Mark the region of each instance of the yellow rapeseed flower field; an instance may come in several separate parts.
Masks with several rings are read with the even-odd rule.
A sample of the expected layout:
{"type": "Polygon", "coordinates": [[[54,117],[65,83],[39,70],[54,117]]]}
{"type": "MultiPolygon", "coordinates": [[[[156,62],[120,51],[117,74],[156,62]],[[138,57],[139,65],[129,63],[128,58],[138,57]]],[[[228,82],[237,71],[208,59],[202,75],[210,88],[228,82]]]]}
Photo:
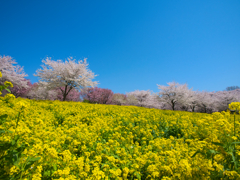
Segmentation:
{"type": "MultiPolygon", "coordinates": [[[[90,104],[78,102],[44,101],[18,98],[9,95],[0,98],[0,128],[1,132],[0,145],[9,144],[9,147],[14,145],[15,149],[11,151],[6,148],[0,148],[0,172],[5,174],[1,177],[29,180],[53,179],[68,180],[84,179],[88,180],[115,179],[123,180],[132,179],[162,179],[167,180],[240,179],[239,168],[240,145],[234,142],[239,141],[239,115],[231,115],[227,112],[209,114],[153,109],[129,106],[90,104]]],[[[234,104],[234,108],[240,105],[234,104]]]]}

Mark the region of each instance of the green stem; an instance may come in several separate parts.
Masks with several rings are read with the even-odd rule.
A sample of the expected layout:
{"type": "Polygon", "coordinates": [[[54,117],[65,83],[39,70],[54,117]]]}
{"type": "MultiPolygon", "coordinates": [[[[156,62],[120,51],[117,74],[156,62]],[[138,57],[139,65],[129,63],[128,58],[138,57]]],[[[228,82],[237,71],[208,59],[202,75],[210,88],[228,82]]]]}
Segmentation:
{"type": "Polygon", "coordinates": [[[234,137],[236,132],[235,131],[235,113],[234,116],[234,137]]]}
{"type": "Polygon", "coordinates": [[[16,124],[16,128],[17,128],[20,116],[21,112],[19,112],[18,117],[16,124]]]}
{"type": "MultiPolygon", "coordinates": [[[[234,117],[234,137],[236,134],[236,130],[235,126],[236,126],[235,122],[235,118],[236,114],[235,116],[236,112],[235,110],[234,117]]],[[[234,158],[235,156],[235,149],[236,151],[235,147],[236,149],[236,144],[234,144],[234,150],[233,154],[234,152],[234,158]]]]}
{"type": "Polygon", "coordinates": [[[25,166],[26,166],[29,160],[29,156],[26,161],[26,163],[24,163],[22,170],[21,168],[21,173],[20,180],[22,180],[22,176],[24,169],[25,171],[25,166]]]}

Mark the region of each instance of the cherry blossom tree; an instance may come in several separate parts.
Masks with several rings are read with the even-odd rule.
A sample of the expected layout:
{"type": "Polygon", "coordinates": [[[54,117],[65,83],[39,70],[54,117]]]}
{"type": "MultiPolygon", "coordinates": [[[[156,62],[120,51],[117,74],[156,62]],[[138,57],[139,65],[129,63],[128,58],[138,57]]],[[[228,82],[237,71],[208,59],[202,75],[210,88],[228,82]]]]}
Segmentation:
{"type": "Polygon", "coordinates": [[[214,94],[215,99],[216,97],[215,105],[218,111],[226,111],[228,109],[228,105],[232,102],[237,102],[238,100],[238,96],[236,92],[238,92],[237,89],[236,90],[228,91],[219,91],[214,94]]]}
{"type": "Polygon", "coordinates": [[[127,93],[127,101],[129,105],[134,105],[142,107],[157,108],[159,108],[159,102],[157,100],[156,96],[149,90],[146,91],[142,90],[142,91],[137,90],[129,93],[127,93]],[[131,100],[128,100],[129,99],[131,100]],[[131,103],[133,104],[130,104],[131,103]]]}
{"type": "MultiPolygon", "coordinates": [[[[53,89],[47,89],[47,88],[42,86],[38,83],[34,83],[25,95],[27,99],[28,97],[29,99],[46,100],[57,100],[62,101],[63,99],[62,93],[60,89],[59,88],[53,89]]],[[[71,92],[70,91],[67,97],[66,96],[66,101],[80,101],[80,92],[78,92],[74,87],[71,92]]],[[[64,89],[64,87],[60,87],[63,89],[64,89]]]]}
{"type": "Polygon", "coordinates": [[[23,88],[25,87],[20,88],[17,86],[13,86],[13,88],[10,88],[11,94],[15,95],[16,99],[18,97],[27,98],[27,95],[28,93],[31,89],[33,85],[30,81],[29,79],[24,79],[24,81],[27,81],[28,88],[23,88]]]}
{"type": "Polygon", "coordinates": [[[127,93],[127,97],[132,96],[130,95],[134,96],[137,101],[137,104],[135,105],[142,107],[144,106],[145,108],[149,103],[149,99],[151,95],[151,92],[149,90],[147,91],[142,90],[142,91],[137,90],[129,93],[127,93]]]}
{"type": "Polygon", "coordinates": [[[96,87],[94,88],[89,88],[85,89],[80,92],[80,96],[81,96],[83,100],[86,100],[90,102],[91,103],[108,104],[110,104],[113,96],[113,92],[109,89],[105,89],[96,87]]]}
{"type": "Polygon", "coordinates": [[[42,100],[57,100],[57,99],[58,91],[57,93],[56,89],[51,89],[42,85],[43,84],[35,83],[34,83],[31,89],[27,94],[27,97],[31,99],[42,100]]]}
{"type": "Polygon", "coordinates": [[[236,101],[239,102],[240,102],[240,89],[236,89],[230,92],[234,94],[233,95],[236,97],[236,101]]]}
{"type": "Polygon", "coordinates": [[[181,84],[174,82],[170,82],[169,81],[168,86],[161,85],[157,85],[160,90],[159,94],[158,92],[159,100],[161,102],[167,104],[170,106],[171,106],[172,110],[175,110],[176,105],[180,106],[187,105],[191,101],[190,99],[189,92],[191,89],[189,90],[186,84],[181,85],[181,84]]]}
{"type": "Polygon", "coordinates": [[[115,93],[115,95],[114,93],[112,99],[111,104],[118,105],[126,105],[127,101],[127,96],[124,94],[119,93],[115,93]]]}
{"type": "Polygon", "coordinates": [[[130,93],[127,93],[126,96],[127,96],[126,100],[126,104],[129,105],[138,106],[138,101],[136,97],[134,97],[136,96],[130,93]]]}
{"type": "Polygon", "coordinates": [[[200,112],[206,113],[210,113],[214,111],[216,111],[215,103],[216,99],[214,95],[215,94],[214,92],[210,92],[202,91],[203,92],[198,92],[197,95],[197,111],[200,112]]]}
{"type": "Polygon", "coordinates": [[[54,61],[50,59],[52,58],[46,58],[46,60],[42,60],[42,62],[46,65],[42,65],[42,69],[37,70],[37,74],[33,75],[36,76],[40,77],[40,81],[39,82],[40,86],[45,88],[49,90],[50,89],[54,89],[58,88],[62,93],[63,98],[63,101],[65,101],[70,91],[74,88],[80,91],[82,89],[88,87],[94,87],[98,83],[91,80],[96,76],[92,71],[88,69],[88,65],[85,57],[84,61],[79,60],[76,64],[74,58],[70,57],[64,62],[61,60],[54,61]],[[63,89],[61,88],[64,87],[63,89]]]}
{"type": "Polygon", "coordinates": [[[18,89],[23,89],[23,88],[27,89],[29,88],[28,81],[25,80],[25,77],[28,76],[24,71],[23,68],[18,65],[13,65],[18,63],[11,57],[9,56],[0,56],[0,71],[1,71],[3,75],[1,79],[0,80],[0,85],[3,85],[5,81],[7,81],[12,82],[13,86],[18,89]]]}
{"type": "Polygon", "coordinates": [[[192,111],[190,112],[195,112],[197,107],[198,107],[198,103],[199,99],[198,98],[198,94],[201,92],[197,91],[191,91],[191,90],[187,92],[189,93],[188,96],[189,97],[188,108],[192,111]]]}
{"type": "MultiPolygon", "coordinates": [[[[69,93],[65,100],[68,101],[78,101],[76,102],[80,101],[80,93],[81,92],[77,91],[74,87],[69,93]]],[[[58,100],[63,101],[62,90],[63,91],[65,87],[61,87],[62,91],[60,89],[58,88],[55,90],[57,94],[55,99],[58,100]]],[[[67,91],[68,91],[70,87],[68,87],[67,91]]]]}
{"type": "MultiPolygon", "coordinates": [[[[26,98],[26,94],[30,91],[32,85],[30,81],[31,80],[25,79],[23,81],[27,81],[28,88],[20,87],[16,85],[13,84],[13,87],[9,87],[9,90],[11,91],[11,95],[12,93],[16,98],[19,97],[26,98]]],[[[9,93],[8,91],[4,90],[2,92],[2,96],[4,96],[9,93]]],[[[26,82],[22,82],[24,83],[26,82]]]]}

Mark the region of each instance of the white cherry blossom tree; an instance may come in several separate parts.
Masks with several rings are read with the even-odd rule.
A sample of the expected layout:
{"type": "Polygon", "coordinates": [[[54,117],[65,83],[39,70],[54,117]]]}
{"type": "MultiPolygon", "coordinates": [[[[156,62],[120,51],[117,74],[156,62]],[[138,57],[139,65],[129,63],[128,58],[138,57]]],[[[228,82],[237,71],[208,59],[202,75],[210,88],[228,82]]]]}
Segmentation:
{"type": "Polygon", "coordinates": [[[191,97],[189,91],[191,91],[191,89],[188,89],[187,84],[181,84],[174,82],[170,82],[169,81],[168,86],[161,85],[157,85],[160,90],[159,94],[158,92],[159,100],[161,102],[167,104],[171,106],[172,110],[175,110],[176,106],[176,105],[181,106],[188,106],[191,101],[191,97]]]}
{"type": "Polygon", "coordinates": [[[236,101],[239,102],[240,102],[240,89],[236,89],[230,92],[233,93],[236,98],[236,101]]]}
{"type": "MultiPolygon", "coordinates": [[[[0,56],[0,72],[2,72],[2,77],[0,80],[0,85],[3,85],[5,81],[11,81],[14,87],[18,87],[20,89],[24,88],[27,89],[29,88],[28,83],[28,81],[26,81],[25,77],[28,76],[24,71],[23,68],[18,65],[13,65],[18,63],[10,56],[0,56]]],[[[4,93],[3,94],[4,96],[4,93]]]]}
{"type": "Polygon", "coordinates": [[[237,102],[239,99],[239,93],[236,93],[240,91],[237,88],[236,90],[228,91],[219,91],[214,94],[215,99],[216,97],[215,105],[218,111],[224,111],[228,109],[228,105],[232,102],[237,102]]]}
{"type": "Polygon", "coordinates": [[[76,63],[75,64],[75,59],[71,58],[73,57],[69,57],[63,63],[62,60],[53,61],[51,58],[46,58],[46,60],[42,60],[42,62],[46,65],[42,65],[42,69],[36,70],[37,74],[34,74],[34,76],[38,76],[40,78],[39,85],[49,90],[50,89],[54,89],[58,88],[62,91],[63,101],[65,101],[67,96],[72,89],[74,88],[80,91],[82,89],[88,87],[93,87],[97,85],[99,83],[91,80],[96,76],[91,70],[88,69],[87,59],[85,57],[84,61],[81,60],[76,63]],[[64,87],[63,89],[61,88],[64,87]]]}
{"type": "Polygon", "coordinates": [[[197,100],[196,101],[197,111],[200,112],[206,113],[208,112],[212,113],[210,112],[216,111],[215,103],[216,101],[215,95],[214,97],[215,92],[211,92],[203,91],[201,92],[197,92],[196,97],[197,100]]]}
{"type": "Polygon", "coordinates": [[[195,112],[196,109],[198,105],[198,93],[200,92],[196,91],[189,91],[188,94],[189,92],[188,97],[189,97],[188,108],[192,111],[190,112],[195,112]]]}
{"type": "Polygon", "coordinates": [[[142,107],[147,107],[151,108],[152,107],[157,108],[161,107],[158,105],[160,105],[158,101],[157,100],[156,96],[149,90],[145,91],[145,90],[138,91],[140,90],[138,90],[131,92],[127,93],[127,99],[129,99],[129,103],[130,105],[134,105],[142,107]]]}
{"type": "Polygon", "coordinates": [[[111,104],[118,105],[126,105],[127,100],[127,96],[124,94],[118,93],[114,93],[116,94],[113,94],[111,102],[111,104]]]}
{"type": "Polygon", "coordinates": [[[28,93],[28,95],[27,93],[28,98],[32,99],[41,100],[56,100],[57,98],[57,91],[49,89],[48,88],[43,86],[38,83],[34,83],[32,88],[31,89],[28,93]]]}

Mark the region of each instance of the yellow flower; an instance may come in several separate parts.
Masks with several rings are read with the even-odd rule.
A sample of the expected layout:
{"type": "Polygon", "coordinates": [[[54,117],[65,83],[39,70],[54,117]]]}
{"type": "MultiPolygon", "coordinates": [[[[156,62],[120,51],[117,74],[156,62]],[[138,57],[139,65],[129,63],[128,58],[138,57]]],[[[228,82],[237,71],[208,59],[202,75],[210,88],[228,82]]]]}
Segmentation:
{"type": "Polygon", "coordinates": [[[13,174],[18,172],[19,170],[20,169],[15,166],[12,166],[10,170],[10,174],[13,175],[13,174]]]}
{"type": "Polygon", "coordinates": [[[104,172],[98,169],[100,168],[96,167],[95,167],[93,171],[92,171],[94,179],[99,180],[103,179],[105,176],[104,172]]]}
{"type": "Polygon", "coordinates": [[[15,99],[15,96],[12,94],[6,94],[4,97],[4,98],[9,100],[10,99],[15,99]]]}
{"type": "Polygon", "coordinates": [[[71,159],[71,152],[68,150],[66,150],[61,153],[63,156],[63,161],[65,162],[69,162],[71,159]]]}
{"type": "Polygon", "coordinates": [[[234,110],[240,110],[240,102],[231,102],[233,103],[229,104],[229,109],[234,110]]]}
{"type": "Polygon", "coordinates": [[[232,136],[232,138],[235,142],[238,138],[236,136],[232,136]]]}
{"type": "Polygon", "coordinates": [[[0,71],[0,77],[2,77],[2,73],[0,71]]]}
{"type": "Polygon", "coordinates": [[[11,82],[7,81],[5,81],[4,84],[6,87],[11,86],[9,87],[13,87],[13,84],[11,82]]]}
{"type": "Polygon", "coordinates": [[[129,171],[128,167],[125,167],[123,170],[123,178],[126,179],[127,179],[127,178],[129,171]]]}
{"type": "Polygon", "coordinates": [[[27,108],[28,106],[24,101],[20,101],[16,103],[17,106],[21,108],[27,108]]]}
{"type": "MultiPolygon", "coordinates": [[[[13,133],[5,133],[4,136],[0,136],[0,141],[11,143],[14,134],[21,135],[22,139],[32,147],[24,150],[24,155],[32,157],[41,157],[26,174],[31,174],[31,179],[41,180],[42,166],[48,165],[54,167],[54,179],[65,180],[71,180],[84,179],[88,180],[107,179],[113,179],[126,180],[134,176],[133,179],[143,175],[139,172],[143,167],[147,168],[145,171],[146,179],[163,179],[167,180],[176,179],[194,179],[194,176],[200,179],[209,179],[212,170],[216,169],[216,172],[222,173],[226,155],[225,150],[211,143],[212,142],[224,143],[240,137],[229,136],[234,128],[233,115],[226,113],[216,113],[212,115],[197,113],[166,111],[127,106],[85,104],[77,102],[46,101],[39,101],[17,98],[14,108],[8,107],[9,101],[0,96],[0,116],[7,114],[6,121],[0,127],[0,129],[7,128],[13,133]],[[206,148],[218,150],[220,152],[214,158],[214,164],[206,157],[198,153],[194,157],[190,157],[198,150],[205,152],[206,148]],[[25,116],[19,116],[19,120],[17,128],[15,128],[17,115],[18,111],[14,112],[19,107],[24,107],[25,116]],[[181,129],[184,137],[178,138],[179,131],[173,131],[168,127],[174,124],[181,129]]],[[[230,179],[240,179],[238,172],[232,169],[225,172],[225,176],[230,179]]],[[[4,169],[8,176],[17,169],[4,165],[4,169]]],[[[239,126],[239,116],[235,114],[236,118],[236,125],[239,126]]],[[[6,99],[14,97],[11,95],[6,95],[6,99]]],[[[237,151],[240,147],[237,143],[236,147],[237,151]]],[[[239,134],[238,128],[236,134],[239,134]]]]}
{"type": "Polygon", "coordinates": [[[171,178],[169,177],[164,176],[162,179],[163,180],[171,180],[171,178]]]}
{"type": "Polygon", "coordinates": [[[91,171],[90,170],[90,165],[89,164],[85,164],[84,170],[87,172],[91,171]]]}
{"type": "Polygon", "coordinates": [[[159,177],[159,172],[154,172],[153,171],[152,176],[155,178],[159,177]]]}

